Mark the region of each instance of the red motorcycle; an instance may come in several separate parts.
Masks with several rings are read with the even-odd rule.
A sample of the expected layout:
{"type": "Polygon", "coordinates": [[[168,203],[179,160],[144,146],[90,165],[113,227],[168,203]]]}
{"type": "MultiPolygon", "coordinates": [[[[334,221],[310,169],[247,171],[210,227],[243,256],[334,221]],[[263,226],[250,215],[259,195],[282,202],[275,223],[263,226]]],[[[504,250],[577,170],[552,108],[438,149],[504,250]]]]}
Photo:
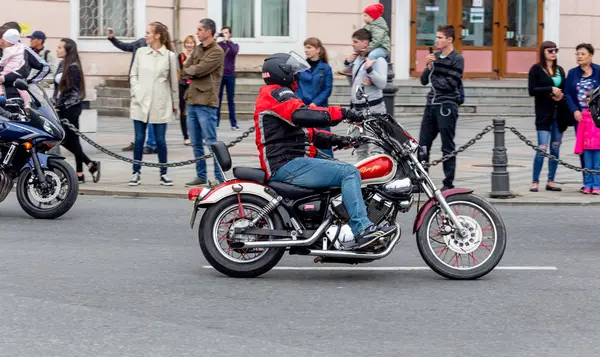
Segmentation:
{"type": "MultiPolygon", "coordinates": [[[[265,172],[257,168],[235,167],[232,172],[235,177],[214,188],[194,188],[189,191],[188,198],[194,201],[191,222],[192,230],[198,210],[205,208],[198,231],[200,246],[204,256],[215,269],[228,276],[246,278],[258,276],[267,272],[277,264],[289,248],[289,254],[314,256],[314,263],[368,263],[388,256],[400,239],[401,231],[396,219],[398,213],[407,213],[414,204],[414,196],[424,192],[430,199],[418,210],[413,227],[420,254],[429,267],[442,276],[452,279],[477,279],[492,271],[502,259],[506,245],[506,229],[501,216],[492,205],[469,189],[458,188],[441,191],[436,187],[419,159],[420,145],[389,115],[370,114],[368,110],[362,125],[367,136],[361,136],[359,140],[376,146],[383,151],[356,164],[362,179],[362,189],[369,220],[376,224],[397,224],[397,232],[392,238],[382,238],[369,252],[352,250],[354,238],[348,223],[349,216],[344,206],[340,188],[314,189],[265,180],[265,172]]],[[[215,142],[211,147],[224,174],[233,166],[228,150],[224,142],[215,142]]]]}

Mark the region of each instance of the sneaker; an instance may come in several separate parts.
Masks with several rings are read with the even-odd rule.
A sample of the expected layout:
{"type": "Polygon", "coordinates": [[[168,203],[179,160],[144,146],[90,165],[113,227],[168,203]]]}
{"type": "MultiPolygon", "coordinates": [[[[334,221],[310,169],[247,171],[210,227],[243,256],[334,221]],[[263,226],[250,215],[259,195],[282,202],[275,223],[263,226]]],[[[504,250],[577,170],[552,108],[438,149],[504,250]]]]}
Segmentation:
{"type": "Polygon", "coordinates": [[[140,185],[141,181],[141,177],[140,173],[134,173],[131,178],[129,182],[129,186],[136,186],[140,185]]]}
{"type": "Polygon", "coordinates": [[[595,188],[592,190],[592,194],[595,195],[600,195],[600,188],[595,188]]]}
{"type": "Polygon", "coordinates": [[[190,140],[191,139],[184,139],[184,145],[187,146],[191,146],[192,144],[190,140]]]}
{"type": "Polygon", "coordinates": [[[197,186],[206,185],[208,180],[197,177],[195,179],[185,184],[185,186],[189,187],[192,186],[197,186]]]}
{"type": "Polygon", "coordinates": [[[145,146],[143,152],[145,154],[156,154],[157,152],[156,150],[148,146],[145,146]]]}
{"type": "Polygon", "coordinates": [[[585,189],[581,192],[584,194],[590,194],[592,193],[592,189],[590,188],[583,188],[585,189]]]}
{"type": "Polygon", "coordinates": [[[169,186],[173,186],[173,181],[165,174],[164,174],[160,176],[160,185],[169,186]]]}
{"type": "Polygon", "coordinates": [[[85,176],[83,175],[79,176],[78,174],[77,179],[78,177],[78,183],[80,184],[85,183],[85,176]]]}
{"type": "Polygon", "coordinates": [[[129,145],[123,148],[122,147],[122,151],[126,152],[127,151],[133,151],[134,145],[134,144],[132,141],[129,145]]]}
{"type": "Polygon", "coordinates": [[[376,243],[380,238],[385,238],[391,235],[396,232],[396,226],[377,226],[373,224],[367,228],[361,233],[355,237],[355,241],[358,245],[353,249],[357,250],[367,248],[372,245],[376,243]]]}
{"type": "Polygon", "coordinates": [[[234,131],[237,131],[241,129],[237,126],[234,126],[230,128],[234,131]]]}

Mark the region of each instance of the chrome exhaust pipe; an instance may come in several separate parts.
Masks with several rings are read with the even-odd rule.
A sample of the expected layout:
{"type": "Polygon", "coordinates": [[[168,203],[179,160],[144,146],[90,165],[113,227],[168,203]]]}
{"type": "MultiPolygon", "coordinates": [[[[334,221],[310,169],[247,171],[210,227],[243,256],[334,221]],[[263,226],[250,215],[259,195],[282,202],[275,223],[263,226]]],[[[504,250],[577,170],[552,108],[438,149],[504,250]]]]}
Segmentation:
{"type": "Polygon", "coordinates": [[[305,240],[295,240],[287,239],[283,240],[267,241],[236,242],[231,244],[231,248],[235,249],[254,248],[277,248],[288,247],[309,246],[318,240],[324,233],[329,226],[331,222],[331,218],[327,218],[318,228],[315,232],[309,239],[305,240]]]}
{"type": "Polygon", "coordinates": [[[312,256],[330,257],[341,258],[354,258],[368,260],[378,260],[387,257],[392,251],[400,239],[401,233],[400,225],[396,223],[397,232],[396,234],[388,246],[384,251],[377,253],[364,253],[352,251],[340,251],[318,250],[310,250],[307,255],[312,256]]]}

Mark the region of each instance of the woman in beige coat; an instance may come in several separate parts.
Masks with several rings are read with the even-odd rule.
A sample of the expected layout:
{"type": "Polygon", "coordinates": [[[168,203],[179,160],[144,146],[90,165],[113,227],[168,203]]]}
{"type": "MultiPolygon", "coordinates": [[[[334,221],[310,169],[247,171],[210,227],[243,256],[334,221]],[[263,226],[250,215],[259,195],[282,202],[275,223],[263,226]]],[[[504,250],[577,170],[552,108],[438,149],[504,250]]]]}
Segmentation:
{"type": "MultiPolygon", "coordinates": [[[[130,114],[134,122],[135,135],[134,152],[134,159],[141,161],[143,156],[143,146],[145,139],[147,125],[152,125],[155,136],[159,163],[167,163],[167,148],[165,139],[167,127],[167,123],[177,116],[179,105],[177,70],[177,57],[173,51],[167,27],[158,21],[149,24],[146,33],[146,41],[149,47],[144,47],[137,50],[130,74],[131,96],[130,114]]],[[[140,164],[133,164],[133,176],[129,182],[129,186],[138,186],[141,182],[141,168],[140,164]]],[[[160,184],[170,186],[174,184],[166,174],[167,170],[164,166],[160,171],[160,184]]]]}

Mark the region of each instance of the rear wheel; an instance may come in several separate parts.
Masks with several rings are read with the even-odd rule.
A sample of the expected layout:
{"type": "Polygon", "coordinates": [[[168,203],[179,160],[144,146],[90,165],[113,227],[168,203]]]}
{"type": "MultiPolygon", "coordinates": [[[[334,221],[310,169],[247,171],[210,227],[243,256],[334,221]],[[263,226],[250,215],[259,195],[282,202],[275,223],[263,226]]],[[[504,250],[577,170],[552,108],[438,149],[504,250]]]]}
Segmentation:
{"type": "Polygon", "coordinates": [[[460,194],[448,197],[447,202],[451,209],[469,233],[465,236],[459,235],[454,228],[454,224],[449,220],[439,206],[433,206],[425,215],[422,224],[417,233],[417,243],[420,254],[430,268],[446,278],[467,280],[480,278],[493,270],[500,261],[504,253],[506,245],[506,228],[500,215],[494,207],[482,198],[471,194],[460,194]]]}
{"type": "MultiPolygon", "coordinates": [[[[242,195],[241,209],[236,195],[226,198],[207,209],[202,218],[199,230],[199,241],[202,252],[207,261],[218,271],[231,277],[242,278],[257,277],[269,271],[279,262],[285,252],[285,248],[253,248],[235,249],[231,248],[231,243],[238,241],[272,240],[272,236],[233,235],[233,229],[247,227],[249,222],[256,218],[261,208],[269,203],[265,200],[255,196],[242,195]]],[[[282,220],[276,212],[272,213],[258,222],[255,228],[273,229],[278,230],[283,228],[282,220]]]]}

